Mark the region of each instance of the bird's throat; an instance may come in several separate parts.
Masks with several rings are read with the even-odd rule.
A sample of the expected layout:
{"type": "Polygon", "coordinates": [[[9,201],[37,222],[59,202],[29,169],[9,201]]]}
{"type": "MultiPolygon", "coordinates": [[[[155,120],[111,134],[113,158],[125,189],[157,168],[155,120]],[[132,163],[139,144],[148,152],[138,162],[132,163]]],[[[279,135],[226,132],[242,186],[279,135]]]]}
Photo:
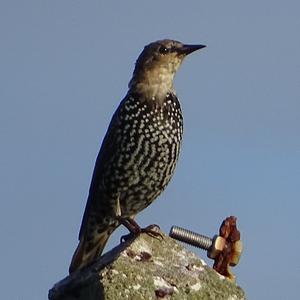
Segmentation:
{"type": "Polygon", "coordinates": [[[155,101],[162,104],[167,95],[167,94],[171,93],[175,94],[175,91],[173,85],[174,74],[167,72],[161,72],[162,70],[159,72],[145,72],[139,75],[135,74],[130,82],[129,87],[131,91],[143,95],[147,99],[155,101]]]}

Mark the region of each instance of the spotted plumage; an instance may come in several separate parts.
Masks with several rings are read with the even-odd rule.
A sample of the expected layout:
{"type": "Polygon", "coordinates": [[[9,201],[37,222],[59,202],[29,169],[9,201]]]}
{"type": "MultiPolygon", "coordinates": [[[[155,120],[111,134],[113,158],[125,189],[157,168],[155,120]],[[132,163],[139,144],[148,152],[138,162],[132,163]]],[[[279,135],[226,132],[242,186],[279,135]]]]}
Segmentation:
{"type": "Polygon", "coordinates": [[[180,149],[183,131],[183,120],[181,108],[173,86],[173,78],[183,59],[186,55],[205,46],[199,45],[184,45],[180,42],[169,40],[163,40],[147,45],[137,61],[133,76],[129,84],[129,91],[115,112],[108,129],[97,158],[90,188],[89,195],[79,235],[80,242],[74,254],[70,268],[70,273],[85,266],[94,260],[102,252],[108,238],[115,229],[121,224],[121,220],[133,220],[136,214],[143,210],[158,197],[168,184],[174,172],[180,149]]]}

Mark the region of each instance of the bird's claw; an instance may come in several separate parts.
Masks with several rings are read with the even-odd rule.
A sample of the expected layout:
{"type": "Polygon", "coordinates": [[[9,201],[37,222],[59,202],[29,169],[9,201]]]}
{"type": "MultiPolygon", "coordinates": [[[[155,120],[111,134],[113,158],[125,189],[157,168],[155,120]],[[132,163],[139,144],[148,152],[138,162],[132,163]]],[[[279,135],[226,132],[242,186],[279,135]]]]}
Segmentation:
{"type": "Polygon", "coordinates": [[[163,235],[158,231],[161,228],[156,224],[152,224],[144,228],[142,228],[132,219],[128,219],[124,220],[124,219],[120,221],[130,232],[129,234],[121,236],[120,241],[122,243],[135,238],[142,233],[145,233],[151,237],[160,239],[159,238],[163,239],[163,235]]]}
{"type": "Polygon", "coordinates": [[[156,224],[152,224],[144,228],[141,228],[141,233],[145,233],[151,237],[153,237],[159,239],[159,238],[163,239],[163,235],[158,231],[156,231],[160,229],[160,227],[156,224]]]}

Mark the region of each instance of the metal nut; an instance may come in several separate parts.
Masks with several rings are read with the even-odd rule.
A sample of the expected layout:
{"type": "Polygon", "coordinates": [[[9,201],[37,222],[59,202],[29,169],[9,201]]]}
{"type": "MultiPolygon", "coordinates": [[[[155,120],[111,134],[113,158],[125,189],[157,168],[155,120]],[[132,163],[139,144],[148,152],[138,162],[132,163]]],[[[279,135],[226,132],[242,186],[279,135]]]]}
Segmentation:
{"type": "Polygon", "coordinates": [[[215,259],[223,250],[225,246],[226,242],[225,238],[215,235],[217,236],[214,236],[212,245],[211,246],[208,250],[207,252],[207,256],[212,259],[215,259]]]}

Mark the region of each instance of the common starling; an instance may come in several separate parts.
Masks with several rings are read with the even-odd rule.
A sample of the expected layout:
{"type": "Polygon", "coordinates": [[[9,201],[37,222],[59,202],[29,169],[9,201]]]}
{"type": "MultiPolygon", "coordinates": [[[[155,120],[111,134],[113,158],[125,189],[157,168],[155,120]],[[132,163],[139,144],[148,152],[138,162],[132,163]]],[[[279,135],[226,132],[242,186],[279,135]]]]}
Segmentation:
{"type": "Polygon", "coordinates": [[[186,55],[205,47],[204,45],[188,45],[172,40],[158,40],[147,45],[137,59],[132,78],[129,83],[129,89],[127,94],[120,104],[113,116],[104,139],[96,161],[85,210],[79,235],[79,244],[73,256],[69,271],[71,273],[89,264],[102,253],[104,247],[109,237],[116,228],[122,224],[126,226],[131,232],[138,232],[142,231],[134,220],[135,216],[153,202],[163,191],[173,175],[180,149],[183,131],[183,120],[181,108],[173,86],[173,81],[175,74],[186,55]]]}

